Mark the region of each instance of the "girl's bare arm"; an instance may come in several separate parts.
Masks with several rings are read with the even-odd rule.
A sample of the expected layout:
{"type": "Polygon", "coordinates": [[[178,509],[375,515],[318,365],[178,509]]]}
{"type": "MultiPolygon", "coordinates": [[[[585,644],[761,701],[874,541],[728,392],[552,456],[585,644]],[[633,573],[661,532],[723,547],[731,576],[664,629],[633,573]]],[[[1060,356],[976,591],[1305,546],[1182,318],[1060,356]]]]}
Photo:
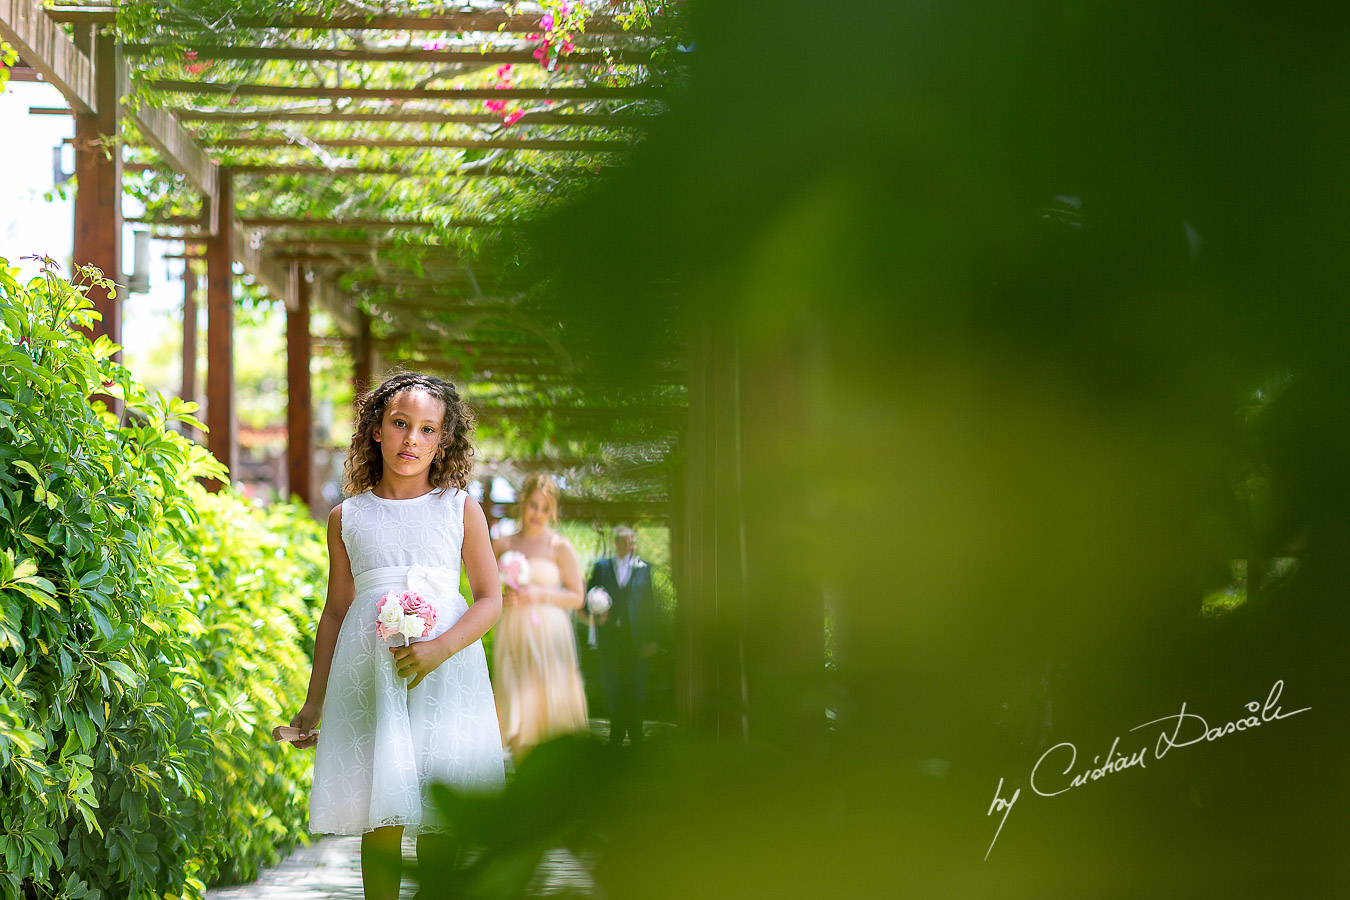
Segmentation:
{"type": "MultiPolygon", "coordinates": [[[[326,602],[316,631],[313,667],[305,704],[291,724],[305,732],[312,730],[320,721],[338,634],[343,620],[355,597],[355,590],[349,557],[341,537],[341,503],[330,514],[328,521],[327,542],[330,560],[330,569],[326,602]]],[[[317,738],[312,736],[294,743],[297,748],[304,749],[315,745],[317,738]]]]}
{"type": "Polygon", "coordinates": [[[485,515],[477,501],[470,497],[465,500],[464,521],[464,538],[462,556],[474,600],[468,611],[447,631],[434,641],[439,644],[446,659],[478,640],[498,621],[502,610],[502,599],[498,568],[489,536],[485,515]]]}
{"type": "Polygon", "coordinates": [[[559,535],[553,556],[559,568],[563,584],[561,588],[549,588],[544,591],[544,602],[567,609],[580,609],[584,603],[584,590],[579,558],[577,553],[571,542],[565,537],[559,535]]]}

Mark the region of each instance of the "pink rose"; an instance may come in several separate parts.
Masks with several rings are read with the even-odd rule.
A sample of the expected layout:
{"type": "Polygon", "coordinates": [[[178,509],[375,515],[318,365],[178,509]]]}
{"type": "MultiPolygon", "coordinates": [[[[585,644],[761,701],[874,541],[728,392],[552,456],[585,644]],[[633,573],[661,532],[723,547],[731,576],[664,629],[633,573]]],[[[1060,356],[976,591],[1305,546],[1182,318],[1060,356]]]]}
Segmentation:
{"type": "Polygon", "coordinates": [[[427,631],[433,627],[437,618],[436,608],[430,601],[413,591],[406,591],[401,598],[401,602],[405,615],[417,615],[424,621],[427,631]]]}

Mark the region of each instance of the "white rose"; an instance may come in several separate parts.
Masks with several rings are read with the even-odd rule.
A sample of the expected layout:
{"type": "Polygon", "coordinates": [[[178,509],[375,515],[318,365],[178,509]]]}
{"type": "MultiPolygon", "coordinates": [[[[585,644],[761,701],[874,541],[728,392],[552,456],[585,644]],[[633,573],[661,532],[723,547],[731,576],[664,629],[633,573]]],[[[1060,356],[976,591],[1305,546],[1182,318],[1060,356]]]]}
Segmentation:
{"type": "Polygon", "coordinates": [[[394,597],[389,597],[379,609],[378,622],[391,630],[399,630],[404,619],[404,615],[400,601],[394,597]]]}
{"type": "Polygon", "coordinates": [[[415,615],[404,615],[399,629],[400,633],[409,639],[422,637],[425,631],[425,623],[422,617],[415,615]]]}

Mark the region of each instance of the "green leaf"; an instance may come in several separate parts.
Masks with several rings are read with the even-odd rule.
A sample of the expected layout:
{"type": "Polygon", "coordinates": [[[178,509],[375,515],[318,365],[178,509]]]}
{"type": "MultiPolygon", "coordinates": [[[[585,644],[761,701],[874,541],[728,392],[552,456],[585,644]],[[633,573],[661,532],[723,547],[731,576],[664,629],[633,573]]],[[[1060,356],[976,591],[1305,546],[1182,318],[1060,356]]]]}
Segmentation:
{"type": "Polygon", "coordinates": [[[113,660],[105,663],[106,668],[120,681],[128,687],[134,687],[140,682],[135,673],[125,664],[119,661],[113,660]]]}

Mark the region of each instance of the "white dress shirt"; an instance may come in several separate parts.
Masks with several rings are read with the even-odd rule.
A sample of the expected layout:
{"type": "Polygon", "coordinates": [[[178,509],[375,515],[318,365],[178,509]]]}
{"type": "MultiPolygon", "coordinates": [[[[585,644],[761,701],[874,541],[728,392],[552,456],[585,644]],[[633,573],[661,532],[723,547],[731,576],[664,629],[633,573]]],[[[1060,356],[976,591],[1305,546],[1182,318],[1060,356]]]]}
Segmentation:
{"type": "Polygon", "coordinates": [[[623,558],[615,560],[616,576],[617,583],[621,588],[626,587],[631,575],[631,570],[636,558],[635,554],[630,554],[623,558]]]}

